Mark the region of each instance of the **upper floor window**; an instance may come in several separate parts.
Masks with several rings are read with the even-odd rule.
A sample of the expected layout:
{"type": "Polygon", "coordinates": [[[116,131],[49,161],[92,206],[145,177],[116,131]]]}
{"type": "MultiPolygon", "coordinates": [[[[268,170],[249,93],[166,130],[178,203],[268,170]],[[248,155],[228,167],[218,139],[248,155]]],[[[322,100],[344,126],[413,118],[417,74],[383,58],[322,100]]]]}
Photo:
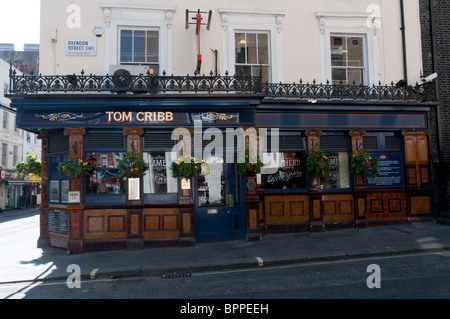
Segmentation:
{"type": "MultiPolygon", "coordinates": [[[[175,12],[177,6],[167,5],[156,5],[148,3],[142,4],[125,5],[120,3],[103,3],[99,5],[103,10],[105,25],[105,57],[104,61],[105,73],[113,74],[112,70],[117,68],[118,65],[125,64],[144,64],[149,66],[156,73],[164,71],[171,75],[172,72],[172,58],[173,52],[172,35],[173,31],[172,24],[173,13],[175,12]]],[[[144,69],[137,66],[130,66],[126,68],[133,74],[145,73],[144,69]]]]}
{"type": "Polygon", "coordinates": [[[3,129],[8,129],[8,114],[5,110],[3,113],[3,129]]]}
{"type": "Polygon", "coordinates": [[[277,83],[283,81],[283,21],[286,13],[284,10],[264,9],[257,8],[253,9],[235,8],[219,8],[222,20],[223,51],[222,58],[222,73],[227,72],[231,74],[259,76],[261,66],[263,81],[265,81],[277,83]]]}
{"type": "Polygon", "coordinates": [[[7,161],[7,159],[8,145],[6,143],[2,143],[2,165],[6,165],[7,161]]]}
{"type": "Polygon", "coordinates": [[[330,35],[331,61],[331,68],[332,82],[337,84],[341,82],[351,84],[355,84],[359,85],[364,84],[365,72],[364,49],[364,38],[360,36],[342,35],[330,35]]]}
{"type": "Polygon", "coordinates": [[[156,72],[159,64],[159,32],[156,30],[130,29],[121,29],[119,34],[120,38],[120,63],[152,64],[156,72]]]}
{"type": "Polygon", "coordinates": [[[319,21],[320,53],[322,82],[344,83],[369,86],[376,84],[380,81],[380,69],[379,60],[378,38],[381,16],[376,15],[372,16],[370,12],[365,13],[353,12],[317,12],[316,15],[319,21]]]}
{"type": "Polygon", "coordinates": [[[267,33],[245,32],[237,32],[235,35],[235,74],[241,76],[258,76],[260,73],[260,69],[262,72],[263,82],[267,82],[269,79],[269,71],[270,67],[269,56],[269,36],[267,33]]]}

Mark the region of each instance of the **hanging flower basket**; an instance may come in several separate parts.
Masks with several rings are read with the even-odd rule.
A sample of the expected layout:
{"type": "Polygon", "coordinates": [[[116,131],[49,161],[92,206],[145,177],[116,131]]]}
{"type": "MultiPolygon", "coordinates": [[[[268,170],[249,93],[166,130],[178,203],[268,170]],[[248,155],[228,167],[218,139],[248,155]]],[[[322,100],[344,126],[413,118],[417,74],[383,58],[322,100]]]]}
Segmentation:
{"type": "Polygon", "coordinates": [[[307,168],[310,176],[310,183],[312,184],[317,177],[321,174],[329,181],[330,167],[328,158],[323,150],[313,149],[308,152],[307,164],[307,168]]]}
{"type": "Polygon", "coordinates": [[[245,149],[244,153],[240,154],[238,158],[237,168],[237,172],[242,175],[250,174],[255,172],[259,173],[264,165],[261,160],[259,154],[255,156],[252,151],[248,150],[250,149],[245,149]]]}
{"type": "Polygon", "coordinates": [[[136,178],[140,177],[144,174],[147,169],[147,165],[143,160],[138,157],[137,151],[134,150],[130,152],[127,152],[125,156],[118,162],[118,172],[119,176],[123,177],[125,176],[131,178],[136,178]]]}
{"type": "Polygon", "coordinates": [[[68,160],[59,163],[57,170],[59,171],[60,175],[64,174],[68,176],[70,178],[77,178],[84,175],[90,175],[92,168],[89,164],[88,162],[84,161],[81,159],[75,159],[71,156],[69,156],[68,160]]]}
{"type": "Polygon", "coordinates": [[[200,163],[198,163],[197,159],[189,155],[182,155],[177,158],[175,162],[172,162],[171,166],[170,167],[172,173],[172,177],[176,178],[177,177],[179,176],[188,179],[198,175],[201,166],[200,163]]]}
{"type": "Polygon", "coordinates": [[[37,154],[29,154],[27,155],[26,156],[26,161],[18,161],[15,166],[15,172],[14,177],[16,178],[20,178],[28,175],[29,174],[33,174],[39,176],[41,176],[41,161],[37,159],[37,154]]]}
{"type": "Polygon", "coordinates": [[[365,149],[361,148],[357,151],[357,153],[353,155],[350,167],[352,173],[357,174],[363,175],[367,169],[371,168],[371,175],[372,177],[376,177],[377,173],[380,171],[378,167],[378,165],[379,159],[377,158],[370,157],[370,155],[365,149]]]}

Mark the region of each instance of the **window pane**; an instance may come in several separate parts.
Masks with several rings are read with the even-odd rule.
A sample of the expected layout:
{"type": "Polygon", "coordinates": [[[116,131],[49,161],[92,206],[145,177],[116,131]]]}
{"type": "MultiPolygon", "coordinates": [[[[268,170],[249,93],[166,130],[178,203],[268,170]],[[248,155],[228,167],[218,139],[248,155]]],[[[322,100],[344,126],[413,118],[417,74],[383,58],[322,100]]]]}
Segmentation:
{"type": "Polygon", "coordinates": [[[3,143],[2,144],[2,165],[6,165],[7,153],[7,144],[3,143]]]}
{"type": "Polygon", "coordinates": [[[268,51],[269,53],[268,46],[268,34],[258,34],[258,59],[257,63],[268,64],[269,64],[269,56],[268,51]]]}
{"type": "Polygon", "coordinates": [[[158,31],[147,31],[147,52],[146,62],[154,63],[158,63],[159,61],[158,56],[159,52],[159,48],[158,31]]]}
{"type": "Polygon", "coordinates": [[[134,49],[133,62],[145,62],[146,48],[146,38],[145,31],[135,30],[134,33],[134,49]]]}
{"type": "Polygon", "coordinates": [[[363,67],[363,43],[362,38],[356,37],[349,37],[351,38],[347,38],[347,44],[348,66],[357,67],[363,67]]]}
{"type": "Polygon", "coordinates": [[[59,180],[55,180],[57,181],[50,181],[49,184],[49,192],[50,202],[59,202],[59,184],[60,184],[59,180]]]}
{"type": "Polygon", "coordinates": [[[69,184],[69,180],[65,180],[61,181],[61,202],[63,202],[67,203],[68,201],[69,184]]]}
{"type": "Polygon", "coordinates": [[[132,62],[132,30],[121,30],[120,37],[120,61],[123,62],[132,62]]]}
{"type": "Polygon", "coordinates": [[[262,83],[270,82],[269,81],[269,67],[265,66],[264,66],[260,68],[260,66],[253,66],[252,69],[252,75],[254,76],[258,76],[260,75],[260,71],[261,69],[262,77],[262,83]]]}
{"type": "Polygon", "coordinates": [[[126,154],[122,152],[88,152],[86,155],[86,160],[93,168],[92,174],[86,177],[86,190],[87,194],[118,194],[125,193],[126,189],[126,179],[118,177],[118,161],[126,154]]]}
{"type": "Polygon", "coordinates": [[[339,83],[341,81],[345,83],[346,81],[347,83],[346,69],[340,68],[332,68],[332,81],[335,82],[339,83]]]}
{"type": "Polygon", "coordinates": [[[331,65],[334,66],[346,66],[347,52],[345,45],[345,38],[343,37],[332,37],[334,36],[330,37],[331,55],[331,65]]]}
{"type": "Polygon", "coordinates": [[[256,34],[247,33],[246,35],[247,55],[247,63],[252,64],[256,64],[258,63],[257,56],[256,35],[256,34]]]}
{"type": "MultiPolygon", "coordinates": [[[[274,154],[274,159],[279,159],[272,161],[266,161],[261,171],[263,173],[264,183],[264,189],[302,189],[306,188],[305,170],[306,170],[305,152],[283,152],[274,154]],[[272,172],[276,169],[276,173],[268,175],[266,172],[272,172]]],[[[266,155],[264,159],[268,158],[266,155]]]]}
{"type": "Polygon", "coordinates": [[[245,55],[245,48],[246,44],[245,35],[244,33],[236,33],[235,36],[235,47],[236,59],[236,63],[245,63],[246,60],[245,55]]]}
{"type": "Polygon", "coordinates": [[[355,83],[357,85],[363,84],[363,69],[349,69],[347,70],[348,78],[348,83],[351,84],[355,83]]]}
{"type": "Polygon", "coordinates": [[[177,184],[177,178],[173,178],[171,174],[170,168],[170,164],[176,159],[176,153],[166,152],[144,152],[143,157],[149,168],[143,178],[144,186],[144,193],[177,193],[178,189],[177,184]]]}
{"type": "Polygon", "coordinates": [[[323,177],[320,178],[320,184],[322,184],[324,189],[330,189],[349,188],[350,186],[349,161],[348,152],[328,152],[328,158],[330,162],[330,177],[328,181],[323,177]]]}
{"type": "Polygon", "coordinates": [[[198,175],[198,196],[199,206],[225,206],[225,182],[224,169],[223,158],[213,156],[206,159],[206,162],[201,165],[207,165],[209,169],[205,169],[206,175],[198,175]]]}
{"type": "Polygon", "coordinates": [[[235,74],[238,76],[251,76],[251,75],[252,69],[251,71],[251,66],[240,65],[236,65],[236,69],[235,74]]]}

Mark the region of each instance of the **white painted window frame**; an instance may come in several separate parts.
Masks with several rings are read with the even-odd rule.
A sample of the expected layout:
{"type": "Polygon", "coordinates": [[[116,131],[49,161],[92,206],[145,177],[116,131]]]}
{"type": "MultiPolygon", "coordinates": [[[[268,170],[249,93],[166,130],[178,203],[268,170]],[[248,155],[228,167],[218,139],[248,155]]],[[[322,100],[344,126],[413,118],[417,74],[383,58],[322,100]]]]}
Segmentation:
{"type": "Polygon", "coordinates": [[[164,70],[167,74],[172,74],[173,66],[173,43],[172,20],[173,13],[176,9],[176,6],[137,5],[136,5],[102,3],[100,6],[103,11],[105,24],[105,53],[104,66],[105,74],[109,73],[110,65],[119,65],[119,48],[119,28],[136,28],[157,29],[159,32],[159,71],[161,74],[164,70]]]}
{"type": "Polygon", "coordinates": [[[278,10],[244,9],[229,8],[219,8],[222,20],[222,39],[223,43],[222,66],[223,74],[226,70],[230,75],[234,75],[235,71],[235,33],[244,32],[269,32],[269,61],[270,67],[269,78],[271,82],[281,82],[283,78],[282,26],[283,18],[287,12],[278,10]]]}
{"type": "Polygon", "coordinates": [[[317,12],[316,17],[318,18],[320,33],[320,48],[321,70],[322,84],[328,81],[332,84],[331,53],[330,37],[333,35],[359,36],[364,38],[365,43],[364,50],[365,76],[364,81],[365,85],[377,85],[380,80],[378,44],[378,40],[377,29],[380,28],[380,17],[371,13],[335,13],[317,12]]]}

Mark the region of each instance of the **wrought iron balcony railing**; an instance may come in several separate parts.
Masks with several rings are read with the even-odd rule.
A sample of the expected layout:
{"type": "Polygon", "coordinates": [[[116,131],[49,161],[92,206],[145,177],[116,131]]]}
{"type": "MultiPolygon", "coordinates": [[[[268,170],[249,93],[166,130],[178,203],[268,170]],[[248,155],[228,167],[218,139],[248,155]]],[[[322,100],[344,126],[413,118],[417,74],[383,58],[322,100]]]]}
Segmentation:
{"type": "Polygon", "coordinates": [[[324,84],[315,82],[309,83],[282,83],[262,83],[260,76],[230,76],[227,72],[224,76],[205,75],[169,76],[164,73],[160,75],[126,75],[122,76],[100,75],[86,75],[83,70],[80,75],[17,75],[15,71],[10,71],[10,93],[14,95],[35,94],[39,93],[96,92],[103,93],[107,92],[118,93],[154,94],[171,93],[224,93],[261,94],[268,98],[281,98],[307,100],[352,100],[375,101],[415,101],[419,102],[435,100],[435,87],[433,81],[419,85],[417,83],[413,86],[383,85],[379,84],[371,86],[341,83],[337,84],[328,82],[324,84]]]}

